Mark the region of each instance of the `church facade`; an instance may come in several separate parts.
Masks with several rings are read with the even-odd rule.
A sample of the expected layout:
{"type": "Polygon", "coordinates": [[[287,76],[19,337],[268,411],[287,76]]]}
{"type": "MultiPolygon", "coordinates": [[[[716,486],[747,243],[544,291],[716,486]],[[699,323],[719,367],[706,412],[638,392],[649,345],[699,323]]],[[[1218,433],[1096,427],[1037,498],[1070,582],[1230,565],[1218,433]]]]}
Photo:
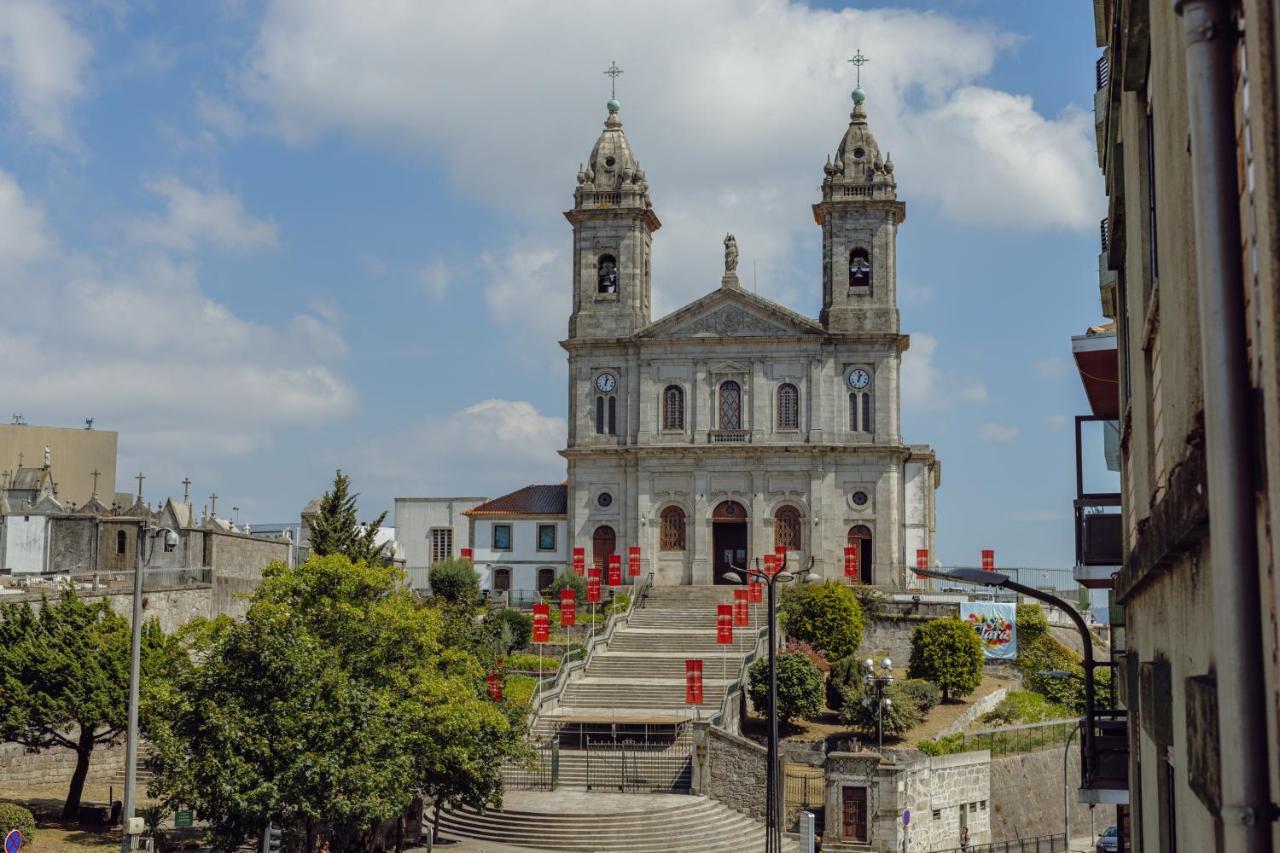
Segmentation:
{"type": "Polygon", "coordinates": [[[661,225],[650,201],[647,179],[624,136],[617,100],[610,100],[604,129],[579,173],[573,209],[566,213],[574,235],[573,306],[564,347],[568,357],[567,513],[570,538],[597,564],[636,545],[657,584],[708,584],[721,581],[724,570],[785,547],[790,567],[808,566],[824,577],[843,577],[845,545],[854,546],[858,581],[893,588],[911,587],[918,550],[935,553],[935,492],[940,484],[940,464],[928,446],[905,444],[900,431],[900,363],[910,339],[900,331],[895,278],[895,243],[906,205],[897,199],[892,161],[882,155],[867,123],[863,93],[856,89],[850,123],[825,171],[821,196],[812,209],[823,236],[821,314],[809,318],[742,289],[736,273],[737,243],[727,235],[725,275],[714,291],[654,322],[650,316],[652,238],[661,225]]]}

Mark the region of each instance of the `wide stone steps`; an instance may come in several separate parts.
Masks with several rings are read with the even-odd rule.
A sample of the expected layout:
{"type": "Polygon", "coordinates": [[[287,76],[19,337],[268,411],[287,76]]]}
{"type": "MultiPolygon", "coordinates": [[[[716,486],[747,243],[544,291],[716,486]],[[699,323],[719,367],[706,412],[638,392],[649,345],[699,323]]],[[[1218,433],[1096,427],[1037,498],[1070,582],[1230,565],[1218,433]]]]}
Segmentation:
{"type": "MultiPolygon", "coordinates": [[[[441,814],[441,829],[446,834],[512,845],[559,851],[611,851],[645,853],[676,850],[680,853],[734,853],[764,847],[764,826],[704,797],[680,797],[689,803],[663,808],[636,806],[644,810],[610,812],[592,807],[592,794],[578,795],[564,803],[563,811],[555,813],[510,810],[479,813],[464,809],[441,814]]],[[[786,841],[783,849],[795,851],[794,842],[786,841]]]]}
{"type": "MultiPolygon", "coordinates": [[[[566,689],[561,701],[563,705],[578,708],[616,709],[623,708],[645,709],[688,708],[684,683],[641,685],[618,682],[614,683],[593,684],[571,683],[566,689]]],[[[724,698],[724,688],[721,683],[704,683],[703,696],[703,708],[709,712],[718,711],[724,698]]]]}
{"type": "MultiPolygon", "coordinates": [[[[640,679],[655,678],[684,679],[687,656],[680,654],[654,655],[609,652],[595,655],[583,675],[584,678],[635,678],[640,679]]],[[[743,657],[741,653],[717,652],[714,656],[702,656],[704,680],[718,679],[726,677],[732,680],[740,667],[743,657]]]]}
{"type": "MultiPolygon", "coordinates": [[[[621,791],[639,787],[687,792],[691,784],[691,765],[688,759],[688,744],[668,749],[648,749],[640,748],[624,750],[561,748],[558,753],[558,766],[556,783],[559,788],[588,789],[599,791],[621,791]]],[[[528,776],[516,768],[504,768],[504,779],[514,788],[528,776]]]]}

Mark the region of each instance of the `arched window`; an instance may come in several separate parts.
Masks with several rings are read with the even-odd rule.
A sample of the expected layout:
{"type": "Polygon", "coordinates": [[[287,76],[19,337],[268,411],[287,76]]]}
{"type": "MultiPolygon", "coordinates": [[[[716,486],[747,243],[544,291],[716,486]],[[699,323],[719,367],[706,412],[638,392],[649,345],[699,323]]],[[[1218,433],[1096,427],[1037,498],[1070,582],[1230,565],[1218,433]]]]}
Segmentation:
{"type": "Polygon", "coordinates": [[[849,529],[848,534],[847,544],[856,547],[860,583],[873,583],[872,563],[873,559],[873,539],[871,529],[865,525],[855,525],[849,529]]]}
{"type": "Polygon", "coordinates": [[[127,536],[125,531],[119,530],[116,535],[116,555],[125,555],[127,548],[127,536]]]}
{"type": "Polygon", "coordinates": [[[862,431],[868,433],[874,432],[874,424],[872,395],[870,391],[862,392],[861,406],[862,408],[862,431]]]}
{"type": "Polygon", "coordinates": [[[849,281],[851,287],[862,287],[869,288],[872,281],[872,267],[869,252],[863,248],[854,248],[850,255],[850,276],[849,281]]]}
{"type": "Polygon", "coordinates": [[[874,433],[874,409],[871,391],[864,392],[854,392],[849,395],[849,415],[850,423],[849,430],[856,432],[874,433]]]}
{"type": "Polygon", "coordinates": [[[718,428],[722,430],[742,430],[741,405],[741,388],[737,382],[731,380],[720,384],[719,415],[718,428]]]}
{"type": "Polygon", "coordinates": [[[604,254],[599,257],[597,264],[597,292],[601,294],[607,294],[618,293],[618,274],[616,258],[610,254],[604,254]]]}
{"type": "Polygon", "coordinates": [[[595,399],[595,430],[597,434],[604,434],[606,425],[605,416],[605,400],[603,396],[597,396],[595,399]]]}
{"type": "Polygon", "coordinates": [[[608,416],[607,431],[609,435],[617,435],[616,420],[617,400],[615,396],[609,396],[607,401],[608,407],[608,416]]]}
{"type": "Polygon", "coordinates": [[[537,588],[539,592],[544,592],[551,586],[555,579],[555,571],[553,568],[545,567],[539,569],[537,573],[537,588]]]}
{"type": "Polygon", "coordinates": [[[680,431],[684,430],[684,393],[681,387],[674,385],[666,387],[663,393],[662,404],[662,429],[680,431]]]}
{"type": "Polygon", "coordinates": [[[677,506],[669,506],[661,512],[660,551],[686,551],[686,516],[684,510],[677,506]]]}
{"type": "Polygon", "coordinates": [[[783,547],[790,551],[796,551],[801,549],[802,545],[800,526],[800,513],[794,506],[782,506],[775,514],[775,547],[783,547]]]}
{"type": "Polygon", "coordinates": [[[777,394],[777,430],[795,430],[799,428],[799,393],[796,386],[788,382],[779,387],[777,394]]]}
{"type": "Polygon", "coordinates": [[[595,529],[592,539],[593,564],[598,568],[607,569],[608,557],[615,552],[616,544],[616,535],[614,529],[606,524],[595,529]]]}
{"type": "Polygon", "coordinates": [[[495,592],[505,592],[511,590],[511,569],[506,567],[493,568],[492,579],[492,590],[495,592]]]}

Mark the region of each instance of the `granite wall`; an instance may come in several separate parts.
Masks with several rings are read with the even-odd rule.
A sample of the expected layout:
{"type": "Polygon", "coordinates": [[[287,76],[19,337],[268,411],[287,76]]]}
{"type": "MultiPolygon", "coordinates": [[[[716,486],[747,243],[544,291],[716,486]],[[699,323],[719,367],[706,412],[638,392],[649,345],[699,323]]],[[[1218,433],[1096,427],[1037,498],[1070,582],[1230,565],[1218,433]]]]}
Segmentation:
{"type": "MultiPolygon", "coordinates": [[[[1063,832],[1064,827],[1063,749],[1054,748],[993,758],[991,764],[992,837],[997,840],[1011,840],[1063,832]]],[[[1091,822],[1089,805],[1077,802],[1077,792],[1080,782],[1080,760],[1078,744],[1073,744],[1067,758],[1067,771],[1073,835],[1086,835],[1091,822]]],[[[1114,809],[1099,807],[1095,816],[1099,831],[1114,822],[1114,809]]]]}
{"type": "Polygon", "coordinates": [[[765,816],[765,799],[767,752],[765,748],[751,741],[725,731],[704,721],[694,722],[692,792],[708,796],[749,817],[763,821],[765,816]]]}

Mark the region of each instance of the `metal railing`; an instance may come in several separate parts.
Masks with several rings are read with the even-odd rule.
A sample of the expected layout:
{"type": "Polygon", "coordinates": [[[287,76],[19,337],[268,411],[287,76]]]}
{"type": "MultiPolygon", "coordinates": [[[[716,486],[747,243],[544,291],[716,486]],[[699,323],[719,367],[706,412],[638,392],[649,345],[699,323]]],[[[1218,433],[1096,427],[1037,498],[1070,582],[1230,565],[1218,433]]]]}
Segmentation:
{"type": "Polygon", "coordinates": [[[784,826],[790,827],[795,826],[800,810],[825,812],[825,770],[819,767],[799,767],[787,766],[784,771],[784,826]]]}
{"type": "Polygon", "coordinates": [[[644,739],[588,738],[586,748],[581,754],[585,760],[585,786],[587,790],[614,790],[633,793],[687,792],[691,784],[691,737],[688,725],[681,725],[671,743],[652,742],[644,739]]]}
{"type": "Polygon", "coordinates": [[[1100,221],[1100,249],[1102,254],[1106,254],[1109,247],[1109,218],[1103,217],[1100,221]]]}
{"type": "Polygon", "coordinates": [[[731,444],[750,442],[750,430],[722,430],[710,430],[708,433],[708,442],[714,444],[730,443],[731,444]]]}
{"type": "Polygon", "coordinates": [[[767,653],[768,639],[768,627],[767,623],[757,628],[757,637],[755,646],[744,659],[738,672],[734,678],[726,684],[720,708],[711,716],[710,722],[714,725],[724,728],[724,720],[728,717],[732,703],[741,701],[740,695],[746,688],[746,679],[750,666],[763,654],[767,653]]]}
{"type": "Polygon", "coordinates": [[[963,847],[935,848],[929,853],[1068,853],[1068,844],[1063,833],[1032,838],[973,844],[963,847]]]}
{"type": "Polygon", "coordinates": [[[1079,719],[1070,719],[987,729],[959,734],[964,751],[987,749],[994,756],[1034,751],[1063,745],[1080,723],[1079,719]]]}
{"type": "Polygon", "coordinates": [[[1109,83],[1109,53],[1105,51],[1097,60],[1095,68],[1096,88],[1099,90],[1105,89],[1109,83]]]}
{"type": "Polygon", "coordinates": [[[550,739],[535,745],[533,755],[527,764],[510,764],[503,767],[502,773],[504,786],[510,789],[537,790],[555,790],[559,783],[559,747],[550,739]]]}

